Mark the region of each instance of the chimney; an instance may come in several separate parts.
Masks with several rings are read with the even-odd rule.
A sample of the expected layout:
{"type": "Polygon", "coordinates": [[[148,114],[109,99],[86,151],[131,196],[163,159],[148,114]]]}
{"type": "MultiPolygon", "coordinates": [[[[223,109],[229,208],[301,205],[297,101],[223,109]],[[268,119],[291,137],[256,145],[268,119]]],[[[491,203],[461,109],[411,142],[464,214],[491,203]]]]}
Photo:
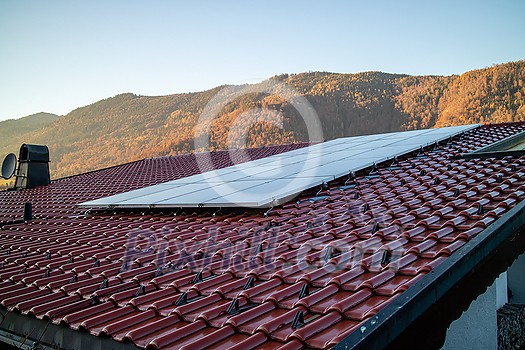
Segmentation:
{"type": "Polygon", "coordinates": [[[16,176],[15,189],[27,188],[31,188],[39,186],[44,186],[50,184],[49,157],[49,150],[47,146],[43,145],[39,145],[23,144],[20,149],[18,163],[19,161],[18,171],[16,176]]]}

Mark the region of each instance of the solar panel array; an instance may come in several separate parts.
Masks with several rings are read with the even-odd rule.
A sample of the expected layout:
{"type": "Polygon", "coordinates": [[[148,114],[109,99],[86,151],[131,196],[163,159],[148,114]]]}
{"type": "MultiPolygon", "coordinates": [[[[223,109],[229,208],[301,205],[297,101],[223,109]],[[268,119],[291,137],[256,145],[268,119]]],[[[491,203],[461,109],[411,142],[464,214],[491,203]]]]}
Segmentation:
{"type": "Polygon", "coordinates": [[[477,125],[460,126],[341,138],[265,158],[239,164],[156,185],[127,192],[79,204],[80,207],[93,208],[166,208],[193,207],[268,207],[284,203],[303,191],[370,166],[435,143],[477,127],[477,125]]]}

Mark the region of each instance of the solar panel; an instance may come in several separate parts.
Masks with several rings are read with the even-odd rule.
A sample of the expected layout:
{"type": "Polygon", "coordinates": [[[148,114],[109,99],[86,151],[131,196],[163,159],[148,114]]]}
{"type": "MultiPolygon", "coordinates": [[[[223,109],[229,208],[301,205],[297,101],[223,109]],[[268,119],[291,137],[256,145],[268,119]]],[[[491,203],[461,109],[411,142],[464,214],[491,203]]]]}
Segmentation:
{"type": "Polygon", "coordinates": [[[468,125],[435,129],[430,129],[342,138],[321,143],[288,152],[203,173],[172,181],[127,192],[79,204],[80,207],[93,208],[149,208],[154,207],[163,208],[186,207],[268,207],[286,202],[304,190],[315,187],[339,177],[347,175],[351,171],[357,171],[372,165],[441,141],[474,128],[478,125],[468,125]]]}

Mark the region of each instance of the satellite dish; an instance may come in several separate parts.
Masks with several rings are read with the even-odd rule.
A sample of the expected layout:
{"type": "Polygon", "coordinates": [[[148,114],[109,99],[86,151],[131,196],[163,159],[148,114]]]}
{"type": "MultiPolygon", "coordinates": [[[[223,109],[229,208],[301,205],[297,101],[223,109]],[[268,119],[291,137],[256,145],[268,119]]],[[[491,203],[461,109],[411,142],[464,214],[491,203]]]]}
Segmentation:
{"type": "Polygon", "coordinates": [[[2,164],[1,175],[4,179],[8,179],[12,177],[16,169],[16,165],[17,161],[16,155],[12,153],[9,153],[5,158],[2,164]]]}

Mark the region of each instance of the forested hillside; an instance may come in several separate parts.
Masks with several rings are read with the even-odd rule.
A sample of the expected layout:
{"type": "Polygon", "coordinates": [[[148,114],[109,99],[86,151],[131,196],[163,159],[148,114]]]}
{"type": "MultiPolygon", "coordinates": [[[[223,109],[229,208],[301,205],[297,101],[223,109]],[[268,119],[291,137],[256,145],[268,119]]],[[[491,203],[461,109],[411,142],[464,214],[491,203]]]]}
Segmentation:
{"type": "MultiPolygon", "coordinates": [[[[309,101],[321,120],[324,138],[331,139],[344,136],[472,123],[486,123],[525,120],[525,60],[468,72],[458,76],[412,76],[374,72],[343,74],[316,72],[276,76],[260,84],[268,84],[274,81],[283,82],[309,101]]],[[[153,97],[122,94],[75,110],[38,130],[23,134],[23,138],[7,136],[1,138],[0,155],[17,151],[21,142],[47,144],[52,152],[52,177],[56,178],[147,157],[186,153],[194,150],[195,125],[205,107],[224,87],[202,92],[153,97]]],[[[211,129],[210,144],[213,150],[241,146],[257,146],[309,140],[303,121],[295,108],[281,96],[264,93],[251,93],[234,99],[220,109],[211,129]],[[282,121],[282,128],[271,121],[282,121]]],[[[4,126],[0,125],[0,133],[4,134],[4,126]]]]}
{"type": "Polygon", "coordinates": [[[11,119],[3,121],[0,121],[0,149],[9,145],[16,139],[24,139],[30,133],[41,129],[48,125],[60,117],[54,114],[41,112],[18,119],[11,119]]]}

